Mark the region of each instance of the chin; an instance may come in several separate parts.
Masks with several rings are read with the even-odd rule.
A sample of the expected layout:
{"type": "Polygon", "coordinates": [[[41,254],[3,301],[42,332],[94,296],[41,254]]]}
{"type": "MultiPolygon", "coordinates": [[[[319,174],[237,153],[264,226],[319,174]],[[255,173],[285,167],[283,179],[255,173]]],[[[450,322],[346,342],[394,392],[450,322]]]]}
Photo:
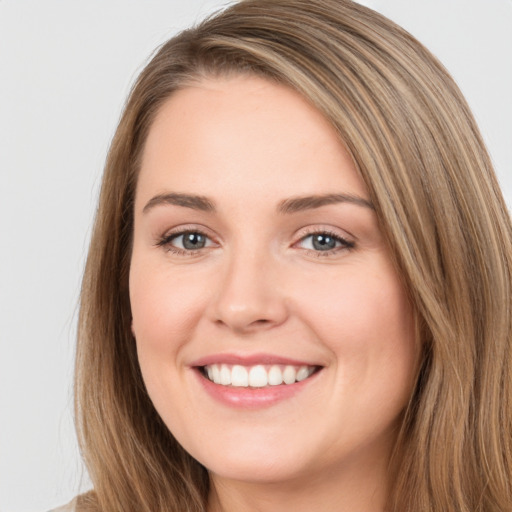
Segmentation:
{"type": "Polygon", "coordinates": [[[300,478],[304,473],[302,465],[294,461],[278,456],[262,458],[261,456],[257,457],[257,454],[234,453],[227,457],[220,457],[207,466],[210,474],[217,476],[223,479],[241,481],[246,483],[259,484],[266,484],[291,482],[300,478]]]}
{"type": "Polygon", "coordinates": [[[295,443],[288,437],[279,432],[269,433],[258,433],[255,428],[246,432],[231,430],[224,436],[216,437],[212,431],[209,437],[210,442],[206,440],[198,446],[190,447],[189,453],[204,466],[211,474],[225,479],[256,483],[267,483],[291,481],[297,478],[311,467],[312,461],[308,461],[305,451],[296,447],[301,445],[295,443]]]}

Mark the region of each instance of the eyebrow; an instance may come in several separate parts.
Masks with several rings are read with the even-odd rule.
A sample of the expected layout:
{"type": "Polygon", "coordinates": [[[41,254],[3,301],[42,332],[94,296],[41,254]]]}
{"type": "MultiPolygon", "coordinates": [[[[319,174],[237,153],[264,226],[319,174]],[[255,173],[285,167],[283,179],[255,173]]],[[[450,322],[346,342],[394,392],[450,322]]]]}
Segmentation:
{"type": "Polygon", "coordinates": [[[278,213],[288,214],[311,209],[319,208],[326,205],[341,203],[348,203],[375,210],[374,205],[368,200],[356,195],[350,194],[328,194],[324,195],[316,195],[290,198],[283,201],[278,205],[278,213]]]}
{"type": "Polygon", "coordinates": [[[153,208],[159,205],[164,205],[166,204],[179,206],[193,209],[207,212],[211,212],[215,211],[215,206],[213,202],[207,198],[203,196],[179,193],[167,193],[154,196],[143,208],[143,213],[146,213],[153,208]]]}
{"type": "MultiPolygon", "coordinates": [[[[281,201],[278,205],[277,209],[278,213],[287,214],[318,208],[327,205],[341,203],[349,203],[375,210],[371,202],[359,196],[351,194],[326,194],[324,195],[318,195],[294,197],[281,201]]],[[[179,193],[167,193],[157,195],[150,199],[143,209],[143,213],[147,213],[150,210],[159,205],[174,205],[206,212],[215,212],[216,208],[214,202],[204,196],[179,193]]]]}

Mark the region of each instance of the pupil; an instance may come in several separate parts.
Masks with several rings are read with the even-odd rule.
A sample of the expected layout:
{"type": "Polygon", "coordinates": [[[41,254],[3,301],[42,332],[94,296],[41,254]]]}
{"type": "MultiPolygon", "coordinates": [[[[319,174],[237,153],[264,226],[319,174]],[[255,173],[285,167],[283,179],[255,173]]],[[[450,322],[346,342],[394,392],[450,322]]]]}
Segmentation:
{"type": "Polygon", "coordinates": [[[330,250],[335,248],[336,244],[336,241],[332,236],[320,234],[313,237],[313,245],[314,249],[322,251],[330,250]]]}
{"type": "Polygon", "coordinates": [[[205,237],[198,233],[188,233],[183,236],[183,244],[184,248],[189,249],[199,249],[204,247],[205,243],[205,237]]]}

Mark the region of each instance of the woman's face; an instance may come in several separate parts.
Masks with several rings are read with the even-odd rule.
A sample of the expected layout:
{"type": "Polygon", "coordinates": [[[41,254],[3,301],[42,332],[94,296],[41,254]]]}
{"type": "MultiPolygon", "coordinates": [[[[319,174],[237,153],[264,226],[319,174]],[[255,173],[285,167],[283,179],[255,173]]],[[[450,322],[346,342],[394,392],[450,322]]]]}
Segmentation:
{"type": "Polygon", "coordinates": [[[162,107],[149,132],[136,191],[134,241],[130,275],[130,296],[139,361],[149,395],[164,422],[184,448],[217,478],[257,482],[299,481],[302,477],[337,475],[350,469],[371,474],[385,467],[403,410],[411,394],[417,359],[412,310],[392,262],[366,189],[343,145],[328,122],[297,93],[283,86],[253,77],[207,80],[176,92],[162,107]]]}

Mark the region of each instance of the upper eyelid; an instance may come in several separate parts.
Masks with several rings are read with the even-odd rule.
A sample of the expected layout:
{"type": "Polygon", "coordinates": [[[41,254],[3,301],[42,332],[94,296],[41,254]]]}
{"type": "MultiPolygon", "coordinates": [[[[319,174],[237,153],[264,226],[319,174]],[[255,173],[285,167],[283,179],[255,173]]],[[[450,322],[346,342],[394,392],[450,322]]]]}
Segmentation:
{"type": "Polygon", "coordinates": [[[345,237],[339,234],[334,233],[330,231],[316,231],[316,232],[305,234],[306,235],[300,237],[298,241],[300,241],[312,236],[319,235],[327,235],[330,237],[343,241],[350,242],[347,237],[345,237]]]}
{"type": "Polygon", "coordinates": [[[296,232],[297,240],[300,240],[310,235],[319,234],[325,233],[330,235],[353,243],[357,243],[357,237],[345,230],[333,226],[323,225],[317,226],[307,226],[301,229],[296,232]]]}
{"type": "Polygon", "coordinates": [[[201,234],[213,240],[217,237],[211,232],[211,230],[203,226],[195,224],[197,225],[181,225],[165,230],[162,235],[157,235],[156,238],[160,240],[167,238],[177,237],[186,233],[191,233],[196,232],[201,234]]]}

